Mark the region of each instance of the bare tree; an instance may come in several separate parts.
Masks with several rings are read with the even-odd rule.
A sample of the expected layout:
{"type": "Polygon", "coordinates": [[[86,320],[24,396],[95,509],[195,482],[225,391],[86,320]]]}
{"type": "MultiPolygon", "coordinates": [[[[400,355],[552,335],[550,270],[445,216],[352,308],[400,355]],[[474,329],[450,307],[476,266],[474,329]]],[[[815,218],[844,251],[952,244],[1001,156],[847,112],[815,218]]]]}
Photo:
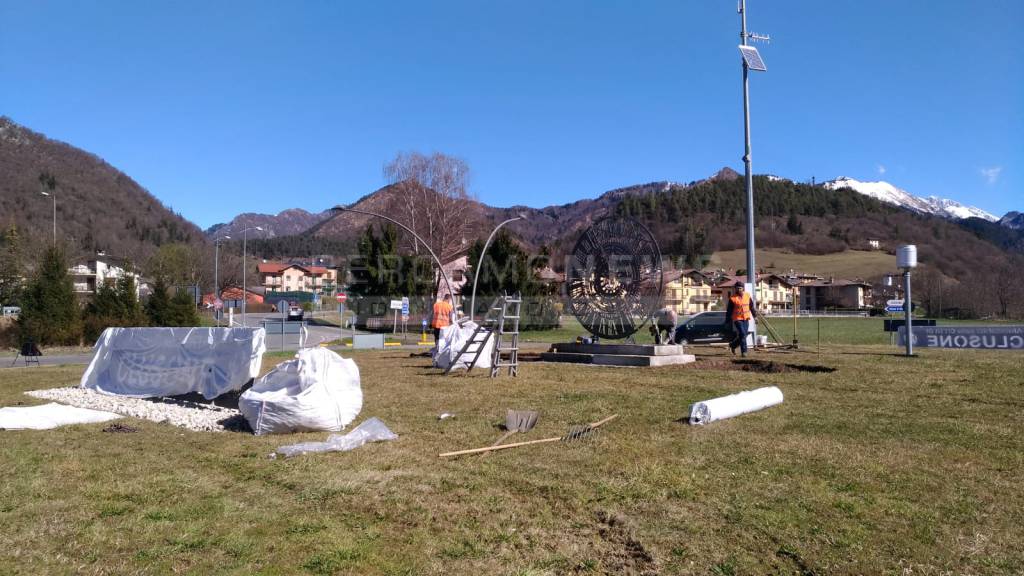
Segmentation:
{"type": "MultiPolygon", "coordinates": [[[[399,154],[383,168],[385,177],[396,189],[389,207],[391,216],[416,232],[429,246],[442,262],[446,263],[468,249],[471,237],[478,225],[478,203],[468,190],[469,178],[469,167],[463,160],[437,152],[428,156],[415,152],[399,154]]],[[[417,239],[402,237],[414,253],[419,254],[422,250],[417,239]]]]}

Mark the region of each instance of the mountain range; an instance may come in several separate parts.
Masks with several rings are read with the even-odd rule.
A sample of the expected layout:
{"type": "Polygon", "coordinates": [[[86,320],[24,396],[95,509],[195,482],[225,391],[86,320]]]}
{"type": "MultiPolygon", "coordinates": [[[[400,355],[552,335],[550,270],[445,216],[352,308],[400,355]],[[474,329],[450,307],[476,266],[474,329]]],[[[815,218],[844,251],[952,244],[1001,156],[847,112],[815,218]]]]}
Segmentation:
{"type": "Polygon", "coordinates": [[[975,217],[994,222],[1000,221],[998,217],[979,208],[968,206],[954,200],[940,198],[933,196],[924,197],[916,196],[885,181],[864,182],[848,177],[840,177],[823,184],[826,188],[834,190],[842,188],[848,188],[881,201],[923,214],[930,214],[956,220],[975,217]]]}

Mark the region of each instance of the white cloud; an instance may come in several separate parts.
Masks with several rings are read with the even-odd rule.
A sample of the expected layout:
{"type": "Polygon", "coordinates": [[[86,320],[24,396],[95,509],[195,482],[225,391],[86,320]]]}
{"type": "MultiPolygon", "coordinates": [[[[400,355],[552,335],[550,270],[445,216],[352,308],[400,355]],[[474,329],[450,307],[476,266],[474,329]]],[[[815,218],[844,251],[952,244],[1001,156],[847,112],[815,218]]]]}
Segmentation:
{"type": "Polygon", "coordinates": [[[992,184],[996,183],[1000,176],[1003,166],[994,166],[992,167],[984,168],[980,168],[979,171],[982,176],[988,184],[992,184]]]}
{"type": "Polygon", "coordinates": [[[877,164],[877,171],[879,175],[883,175],[887,172],[887,168],[883,165],[879,164],[878,166],[877,164]]]}

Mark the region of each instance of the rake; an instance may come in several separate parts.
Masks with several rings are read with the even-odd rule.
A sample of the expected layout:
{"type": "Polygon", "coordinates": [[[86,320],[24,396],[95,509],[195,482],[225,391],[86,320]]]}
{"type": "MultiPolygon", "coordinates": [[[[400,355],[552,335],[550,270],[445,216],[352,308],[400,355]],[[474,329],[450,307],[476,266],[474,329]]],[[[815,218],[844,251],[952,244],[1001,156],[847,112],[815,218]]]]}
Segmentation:
{"type": "Polygon", "coordinates": [[[615,414],[596,422],[580,426],[574,426],[570,428],[566,435],[561,436],[515,443],[463,450],[438,454],[441,457],[448,457],[494,451],[530,445],[555,442],[560,441],[567,442],[571,442],[584,439],[591,436],[597,428],[610,421],[617,418],[617,414],[615,414]]]}

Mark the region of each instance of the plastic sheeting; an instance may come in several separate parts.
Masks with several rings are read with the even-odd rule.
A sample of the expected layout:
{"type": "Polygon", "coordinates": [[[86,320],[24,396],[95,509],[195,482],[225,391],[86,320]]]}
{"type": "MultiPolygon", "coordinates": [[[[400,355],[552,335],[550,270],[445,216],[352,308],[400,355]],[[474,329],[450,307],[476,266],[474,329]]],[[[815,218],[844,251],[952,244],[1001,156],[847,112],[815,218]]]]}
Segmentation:
{"type": "Polygon", "coordinates": [[[0,429],[13,430],[27,429],[38,430],[50,429],[65,425],[102,422],[122,418],[119,414],[108,412],[68,406],[56,403],[51,403],[43,405],[24,407],[8,407],[0,409],[0,429]]]}
{"type": "Polygon", "coordinates": [[[178,395],[197,392],[207,399],[212,399],[226,392],[239,389],[258,375],[265,347],[265,331],[261,328],[107,328],[96,343],[94,356],[81,381],[81,387],[107,394],[142,398],[178,395]]]}
{"type": "Polygon", "coordinates": [[[307,442],[279,447],[277,452],[287,457],[291,457],[302,454],[324,452],[351,450],[370,442],[394,440],[398,438],[383,422],[376,417],[372,417],[361,424],[345,435],[333,434],[329,436],[326,442],[307,442]]]}
{"type": "Polygon", "coordinates": [[[783,395],[779,387],[766,387],[738,393],[692,404],[690,407],[689,424],[702,425],[711,422],[724,419],[759,410],[782,403],[783,395]]]}
{"type": "Polygon", "coordinates": [[[261,378],[239,398],[239,409],[257,435],[303,431],[340,431],[360,413],[363,399],[358,368],[354,361],[344,358],[325,348],[301,349],[292,360],[283,362],[261,378]]]}
{"type": "MultiPolygon", "coordinates": [[[[473,334],[477,327],[476,323],[469,321],[460,326],[455,324],[441,329],[437,346],[434,352],[433,360],[434,366],[444,369],[448,368],[473,334]]],[[[490,368],[494,345],[494,336],[488,338],[483,351],[474,367],[490,368]]],[[[455,370],[467,370],[480,344],[473,344],[458,361],[457,365],[451,369],[455,370]]]]}

